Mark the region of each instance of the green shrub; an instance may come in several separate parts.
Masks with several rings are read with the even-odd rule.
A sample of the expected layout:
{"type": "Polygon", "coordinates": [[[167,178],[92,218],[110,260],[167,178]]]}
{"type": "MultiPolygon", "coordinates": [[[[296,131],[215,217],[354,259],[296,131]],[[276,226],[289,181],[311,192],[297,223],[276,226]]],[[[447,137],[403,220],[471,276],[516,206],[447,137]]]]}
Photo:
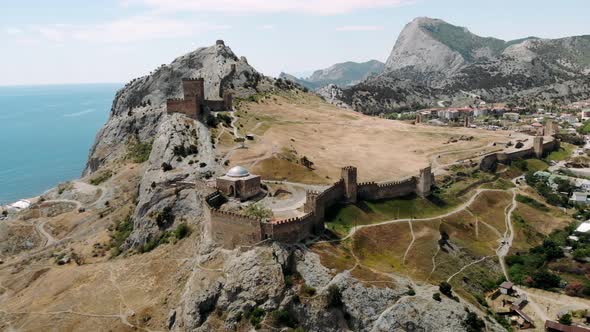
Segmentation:
{"type": "Polygon", "coordinates": [[[190,227],[185,223],[180,223],[176,228],[175,232],[174,232],[176,239],[182,239],[190,235],[191,231],[190,227]]]}
{"type": "Polygon", "coordinates": [[[168,206],[169,207],[166,207],[160,212],[156,215],[156,223],[160,226],[173,223],[175,218],[174,214],[172,212],[172,208],[168,206]]]}
{"type": "Polygon", "coordinates": [[[303,295],[310,297],[315,295],[316,293],[316,289],[305,284],[302,287],[302,291],[303,295]]]}
{"type": "Polygon", "coordinates": [[[343,303],[342,302],[342,295],[340,289],[335,285],[331,285],[328,289],[328,297],[327,295],[328,303],[328,307],[334,308],[341,307],[343,303]]]}
{"type": "Polygon", "coordinates": [[[439,291],[443,294],[450,297],[452,296],[452,287],[448,282],[444,281],[439,284],[439,291]]]}
{"type": "Polygon", "coordinates": [[[293,328],[297,326],[298,324],[296,318],[291,315],[289,311],[282,309],[281,310],[277,310],[273,311],[270,315],[274,326],[282,327],[286,326],[287,327],[293,328]]]}
{"type": "Polygon", "coordinates": [[[163,162],[161,166],[162,170],[165,172],[172,170],[173,168],[169,163],[163,162]]]}
{"type": "Polygon", "coordinates": [[[274,215],[271,209],[265,207],[260,204],[250,204],[246,209],[244,213],[246,215],[251,217],[265,219],[270,218],[274,215]]]}
{"type": "Polygon", "coordinates": [[[563,315],[559,318],[559,323],[566,325],[571,325],[572,323],[572,316],[568,313],[563,315]]]}
{"type": "Polygon", "coordinates": [[[134,227],[133,222],[130,216],[121,221],[117,223],[113,232],[111,236],[110,246],[112,249],[112,256],[116,256],[120,254],[120,250],[119,248],[126,240],[132,232],[134,227]]]}
{"type": "Polygon", "coordinates": [[[531,206],[537,209],[545,212],[549,211],[549,208],[544,204],[528,196],[527,196],[519,194],[515,197],[518,202],[526,204],[531,206]]]}
{"type": "Polygon", "coordinates": [[[130,143],[128,147],[128,151],[127,155],[128,159],[129,159],[136,163],[142,163],[148,160],[151,153],[152,148],[153,144],[153,141],[143,142],[135,141],[130,143]]]}
{"type": "Polygon", "coordinates": [[[463,322],[462,323],[463,327],[465,328],[467,332],[477,332],[484,331],[485,328],[485,324],[483,320],[479,318],[476,314],[472,312],[468,312],[467,316],[463,322]]]}
{"type": "Polygon", "coordinates": [[[258,329],[260,328],[260,324],[262,321],[265,315],[265,311],[262,309],[258,307],[256,307],[250,314],[250,321],[251,325],[258,329]]]}
{"type": "Polygon", "coordinates": [[[100,172],[90,180],[90,184],[94,185],[96,186],[101,184],[106,181],[112,177],[113,173],[111,170],[106,170],[100,172]]]}
{"type": "Polygon", "coordinates": [[[439,293],[434,293],[432,297],[435,300],[440,302],[442,300],[441,297],[439,293]]]}

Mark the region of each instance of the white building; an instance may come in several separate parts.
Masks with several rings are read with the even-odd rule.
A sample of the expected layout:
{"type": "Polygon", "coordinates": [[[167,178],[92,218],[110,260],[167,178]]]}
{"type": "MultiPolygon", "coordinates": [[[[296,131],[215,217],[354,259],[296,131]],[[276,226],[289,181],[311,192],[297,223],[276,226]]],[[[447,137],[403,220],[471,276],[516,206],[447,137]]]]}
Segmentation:
{"type": "Polygon", "coordinates": [[[590,233],[590,221],[587,221],[582,223],[576,228],[575,233],[581,233],[583,234],[590,233]]]}
{"type": "Polygon", "coordinates": [[[570,200],[572,203],[577,204],[586,205],[590,204],[589,193],[585,192],[574,192],[571,197],[570,200]]]}

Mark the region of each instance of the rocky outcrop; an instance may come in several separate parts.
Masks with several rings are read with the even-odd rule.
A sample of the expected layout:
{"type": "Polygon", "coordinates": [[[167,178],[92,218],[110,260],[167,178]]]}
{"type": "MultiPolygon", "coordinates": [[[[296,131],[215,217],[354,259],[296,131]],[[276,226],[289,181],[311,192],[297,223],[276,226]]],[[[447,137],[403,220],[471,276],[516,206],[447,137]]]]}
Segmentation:
{"type": "Polygon", "coordinates": [[[417,18],[406,26],[400,34],[387,61],[384,72],[344,91],[344,101],[358,110],[366,113],[402,111],[407,107],[412,108],[412,104],[430,106],[439,100],[450,100],[466,92],[479,96],[488,101],[542,102],[555,100],[566,103],[590,97],[590,87],[588,74],[590,70],[590,36],[580,36],[557,39],[542,39],[531,37],[510,41],[477,36],[465,28],[454,26],[438,19],[417,18]]]}
{"type": "MultiPolygon", "coordinates": [[[[201,277],[202,281],[191,280],[182,300],[183,305],[169,315],[173,320],[172,331],[206,331],[223,329],[230,331],[240,327],[240,322],[257,307],[266,313],[265,328],[272,324],[272,312],[279,310],[286,312],[296,324],[306,331],[390,331],[395,326],[401,327],[411,323],[420,331],[466,331],[462,324],[468,310],[478,312],[471,304],[458,302],[445,297],[440,303],[432,299],[432,294],[437,291],[435,287],[426,285],[415,285],[406,279],[392,275],[391,287],[369,286],[353,277],[348,271],[336,273],[322,266],[317,255],[303,248],[274,244],[269,246],[252,248],[245,252],[238,250],[226,253],[227,258],[220,272],[224,275],[212,283],[201,277]],[[328,302],[328,290],[335,286],[341,294],[342,305],[330,306],[328,302]],[[285,277],[299,274],[304,284],[286,284],[285,277]],[[299,295],[303,286],[316,288],[316,294],[311,296],[299,295]],[[415,296],[406,295],[410,286],[417,291],[415,296]]],[[[486,320],[487,331],[502,331],[501,327],[492,321],[486,320]]],[[[199,272],[195,266],[194,279],[198,278],[199,272]]]]}
{"type": "Polygon", "coordinates": [[[119,161],[129,158],[133,144],[142,144],[149,156],[137,194],[137,205],[133,214],[134,230],[124,245],[126,249],[139,247],[156,238],[164,231],[182,222],[198,220],[202,213],[202,196],[207,194],[208,190],[202,181],[222,172],[215,155],[209,130],[202,119],[196,121],[179,114],[166,114],[166,99],[183,97],[181,82],[183,78],[203,78],[205,82],[205,95],[208,100],[220,100],[224,92],[231,92],[236,98],[245,98],[257,93],[276,89],[275,81],[262,75],[249,65],[244,57],[238,58],[221,40],[216,45],[195,50],[176,59],[170,64],[161,66],[148,75],[132,80],[116,93],[109,119],[99,132],[90,153],[84,174],[89,175],[103,168],[116,168],[119,161]]]}
{"type": "Polygon", "coordinates": [[[183,78],[205,78],[205,97],[211,100],[220,99],[224,91],[230,92],[236,97],[246,97],[260,91],[267,91],[273,88],[273,80],[262,75],[247,63],[245,58],[238,58],[231,50],[221,42],[211,47],[201,48],[177,58],[170,64],[160,66],[148,75],[134,79],[117,92],[114,99],[109,120],[99,132],[90,153],[87,165],[84,171],[85,175],[91,174],[104,164],[123,157],[125,153],[126,143],[132,138],[144,141],[152,139],[158,131],[158,127],[166,120],[165,111],[166,100],[170,98],[179,98],[183,96],[181,82],[183,78]]]}

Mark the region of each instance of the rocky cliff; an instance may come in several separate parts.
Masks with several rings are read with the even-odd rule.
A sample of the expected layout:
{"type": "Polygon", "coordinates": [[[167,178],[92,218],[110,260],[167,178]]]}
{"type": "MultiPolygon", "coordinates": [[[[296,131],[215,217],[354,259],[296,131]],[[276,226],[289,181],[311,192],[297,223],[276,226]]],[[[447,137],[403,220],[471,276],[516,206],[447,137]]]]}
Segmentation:
{"type": "Polygon", "coordinates": [[[222,92],[227,91],[239,98],[274,89],[274,81],[262,75],[249,65],[244,57],[239,58],[220,40],[216,45],[195,50],[176,59],[170,64],[160,66],[148,75],[132,80],[116,93],[109,120],[99,132],[90,153],[84,174],[89,175],[98,170],[116,168],[119,163],[132,158],[138,145],[144,148],[147,160],[138,193],[136,209],[133,214],[134,230],[123,247],[129,248],[142,246],[186,218],[202,215],[201,197],[207,190],[201,180],[224,171],[216,159],[208,127],[201,121],[194,121],[180,114],[167,114],[165,108],[167,98],[182,98],[181,79],[203,77],[205,81],[205,94],[207,99],[221,99],[222,92]],[[170,165],[169,170],[164,169],[163,165],[170,165]]]}
{"type": "Polygon", "coordinates": [[[477,95],[491,102],[511,100],[523,103],[553,100],[569,102],[590,97],[590,36],[577,36],[551,40],[532,37],[509,41],[475,35],[465,28],[452,25],[438,19],[418,18],[407,25],[400,34],[388,59],[383,73],[349,89],[345,101],[360,111],[372,113],[378,108],[380,112],[401,110],[412,107],[412,103],[430,105],[438,99],[448,99],[465,92],[477,95]]]}

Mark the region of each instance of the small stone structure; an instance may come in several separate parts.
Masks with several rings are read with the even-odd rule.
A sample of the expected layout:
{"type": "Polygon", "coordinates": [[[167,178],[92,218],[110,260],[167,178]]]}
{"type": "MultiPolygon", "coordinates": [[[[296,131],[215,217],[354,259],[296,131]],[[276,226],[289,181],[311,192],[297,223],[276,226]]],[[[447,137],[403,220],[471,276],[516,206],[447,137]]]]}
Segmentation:
{"type": "Polygon", "coordinates": [[[324,229],[324,220],[326,210],[333,205],[339,203],[355,203],[359,200],[373,200],[397,198],[411,194],[416,194],[422,197],[428,196],[434,183],[434,177],[430,167],[421,169],[419,175],[397,181],[382,183],[373,182],[357,183],[357,171],[355,167],[350,166],[342,168],[341,179],[322,192],[307,191],[303,216],[285,220],[273,221],[251,217],[237,213],[223,211],[219,209],[225,200],[220,191],[215,192],[205,198],[206,230],[212,240],[226,248],[234,248],[238,246],[250,246],[268,239],[290,243],[301,241],[313,234],[320,234],[324,229]]]}
{"type": "Polygon", "coordinates": [[[235,166],[228,171],[225,175],[217,178],[216,181],[216,186],[218,190],[226,196],[239,199],[240,201],[244,201],[259,194],[261,191],[261,185],[260,176],[251,174],[244,168],[240,166],[235,166]]]}
{"type": "Polygon", "coordinates": [[[223,100],[205,100],[204,83],[204,78],[197,78],[195,79],[182,79],[182,86],[184,98],[176,99],[167,99],[167,113],[181,113],[193,119],[197,119],[206,111],[228,111],[232,110],[233,99],[231,93],[223,93],[223,100]]]}

